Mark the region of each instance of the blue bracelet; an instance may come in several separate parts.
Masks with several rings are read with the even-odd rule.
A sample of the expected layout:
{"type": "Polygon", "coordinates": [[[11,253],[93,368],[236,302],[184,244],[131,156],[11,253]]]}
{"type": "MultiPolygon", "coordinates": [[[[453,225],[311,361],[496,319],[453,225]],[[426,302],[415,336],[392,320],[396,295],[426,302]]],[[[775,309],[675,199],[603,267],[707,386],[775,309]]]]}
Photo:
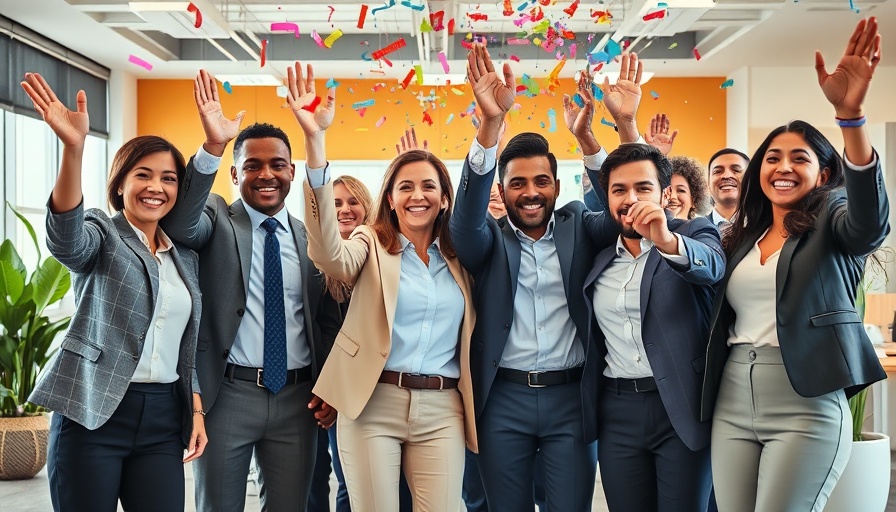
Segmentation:
{"type": "Polygon", "coordinates": [[[853,127],[860,127],[864,125],[866,121],[866,116],[861,116],[863,117],[852,119],[847,119],[835,118],[838,126],[842,128],[853,127]]]}

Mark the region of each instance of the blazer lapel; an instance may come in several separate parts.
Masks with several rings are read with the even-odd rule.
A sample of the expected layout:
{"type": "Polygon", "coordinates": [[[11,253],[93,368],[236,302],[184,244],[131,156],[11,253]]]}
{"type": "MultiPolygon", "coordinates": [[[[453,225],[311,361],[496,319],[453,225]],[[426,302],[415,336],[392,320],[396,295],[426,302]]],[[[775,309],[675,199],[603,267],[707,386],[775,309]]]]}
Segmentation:
{"type": "Polygon", "coordinates": [[[591,269],[584,282],[584,288],[587,289],[594,284],[599,276],[616,256],[616,247],[615,244],[610,247],[601,251],[595,258],[594,262],[591,269]]]}
{"type": "Polygon", "coordinates": [[[519,275],[521,260],[521,244],[510,224],[508,220],[505,224],[502,230],[505,241],[504,246],[508,261],[510,276],[510,281],[512,285],[511,301],[515,300],[515,296],[519,275]]]}
{"type": "Polygon", "coordinates": [[[781,300],[781,295],[786,284],[787,279],[795,249],[801,239],[802,235],[790,235],[785,241],[780,253],[776,269],[776,302],[781,300]]]}
{"type": "Polygon", "coordinates": [[[150,280],[152,292],[151,299],[151,303],[154,308],[159,286],[159,277],[158,266],[148,249],[135,232],[133,228],[121,212],[112,219],[125,245],[129,247],[142,262],[146,273],[150,280]]]}
{"type": "Polygon", "coordinates": [[[378,252],[378,263],[379,263],[383,294],[389,333],[391,334],[393,328],[395,313],[397,306],[397,300],[400,283],[401,259],[403,253],[394,254],[390,254],[384,248],[377,243],[375,247],[378,252]]]}
{"type": "Polygon", "coordinates": [[[648,253],[641,281],[640,290],[640,299],[641,321],[643,328],[646,309],[648,302],[652,285],[652,281],[657,270],[659,264],[662,257],[654,246],[648,253]]]}
{"type": "Polygon", "coordinates": [[[723,296],[726,292],[728,282],[734,269],[752,249],[761,235],[760,232],[755,235],[745,240],[744,242],[731,257],[727,259],[726,266],[726,271],[722,281],[719,284],[717,288],[717,296],[721,295],[722,300],[715,300],[711,318],[712,324],[714,324],[721,310],[722,306],[725,301],[723,296]]]}
{"type": "Polygon", "coordinates": [[[249,289],[248,283],[250,272],[253,233],[250,219],[241,199],[233,203],[229,209],[238,251],[243,282],[245,291],[249,289]]]}
{"type": "Polygon", "coordinates": [[[559,259],[564,286],[568,296],[573,291],[569,289],[569,281],[570,271],[572,267],[572,257],[575,250],[576,243],[575,230],[575,223],[570,220],[572,216],[565,214],[559,214],[555,212],[554,238],[556,250],[559,259]]]}

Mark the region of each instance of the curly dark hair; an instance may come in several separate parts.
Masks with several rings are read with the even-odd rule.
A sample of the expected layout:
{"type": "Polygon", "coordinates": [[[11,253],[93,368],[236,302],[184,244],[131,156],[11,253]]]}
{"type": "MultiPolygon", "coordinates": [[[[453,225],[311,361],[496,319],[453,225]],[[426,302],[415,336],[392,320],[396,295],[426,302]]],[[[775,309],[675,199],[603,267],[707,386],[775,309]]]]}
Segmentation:
{"type": "Polygon", "coordinates": [[[699,216],[703,216],[709,213],[711,207],[709,194],[703,166],[699,161],[693,158],[685,156],[674,156],[669,158],[672,165],[672,174],[682,176],[688,184],[692,198],[693,204],[693,208],[688,214],[689,219],[699,216]]]}

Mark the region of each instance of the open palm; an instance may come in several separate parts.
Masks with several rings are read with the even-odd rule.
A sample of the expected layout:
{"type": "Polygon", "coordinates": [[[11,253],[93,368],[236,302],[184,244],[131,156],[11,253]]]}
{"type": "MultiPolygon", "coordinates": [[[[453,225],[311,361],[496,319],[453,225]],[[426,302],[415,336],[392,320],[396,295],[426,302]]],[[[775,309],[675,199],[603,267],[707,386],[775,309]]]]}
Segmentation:
{"type": "Polygon", "coordinates": [[[483,117],[492,119],[502,117],[513,107],[515,99],[515,78],[509,64],[505,63],[503,67],[504,82],[497,74],[486,48],[478,43],[473,46],[468,55],[467,75],[483,117]]]}
{"type": "Polygon", "coordinates": [[[305,134],[312,134],[324,131],[332,124],[335,116],[335,88],[329,88],[326,102],[317,99],[312,66],[307,65],[307,77],[303,76],[301,64],[297,61],[294,66],[288,69],[288,84],[287,103],[305,134]]]}
{"type": "Polygon", "coordinates": [[[89,118],[87,110],[87,104],[86,93],[81,89],[77,94],[77,111],[69,110],[58,98],[42,76],[36,73],[28,73],[21,85],[31,100],[36,111],[41,115],[43,119],[66,146],[82,145],[89,131],[89,118]]]}
{"type": "Polygon", "coordinates": [[[218,145],[225,145],[237,136],[240,130],[240,125],[245,111],[242,111],[232,120],[225,117],[218,93],[218,88],[214,76],[204,70],[200,70],[194,81],[194,97],[207,142],[218,145]]]}
{"type": "Polygon", "coordinates": [[[618,80],[615,85],[610,85],[608,77],[604,83],[604,96],[603,101],[605,106],[614,119],[619,119],[625,116],[632,116],[637,111],[641,98],[641,91],[640,86],[629,80],[618,80]]]}
{"type": "Polygon", "coordinates": [[[820,52],[816,52],[816,70],[819,84],[827,100],[835,107],[838,117],[852,118],[861,116],[863,103],[869,89],[874,72],[880,60],[880,46],[881,40],[876,19],[872,18],[858,23],[847,45],[845,52],[833,73],[828,74],[825,69],[825,62],[820,52]]]}

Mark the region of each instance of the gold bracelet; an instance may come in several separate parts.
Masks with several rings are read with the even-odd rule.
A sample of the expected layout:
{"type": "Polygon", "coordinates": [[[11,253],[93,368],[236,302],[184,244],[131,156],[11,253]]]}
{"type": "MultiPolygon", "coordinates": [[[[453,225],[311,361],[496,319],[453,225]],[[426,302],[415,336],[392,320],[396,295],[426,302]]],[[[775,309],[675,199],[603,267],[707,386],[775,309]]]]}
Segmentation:
{"type": "Polygon", "coordinates": [[[198,410],[193,410],[193,414],[195,415],[198,414],[204,416],[206,415],[206,412],[204,410],[200,409],[198,410]]]}

